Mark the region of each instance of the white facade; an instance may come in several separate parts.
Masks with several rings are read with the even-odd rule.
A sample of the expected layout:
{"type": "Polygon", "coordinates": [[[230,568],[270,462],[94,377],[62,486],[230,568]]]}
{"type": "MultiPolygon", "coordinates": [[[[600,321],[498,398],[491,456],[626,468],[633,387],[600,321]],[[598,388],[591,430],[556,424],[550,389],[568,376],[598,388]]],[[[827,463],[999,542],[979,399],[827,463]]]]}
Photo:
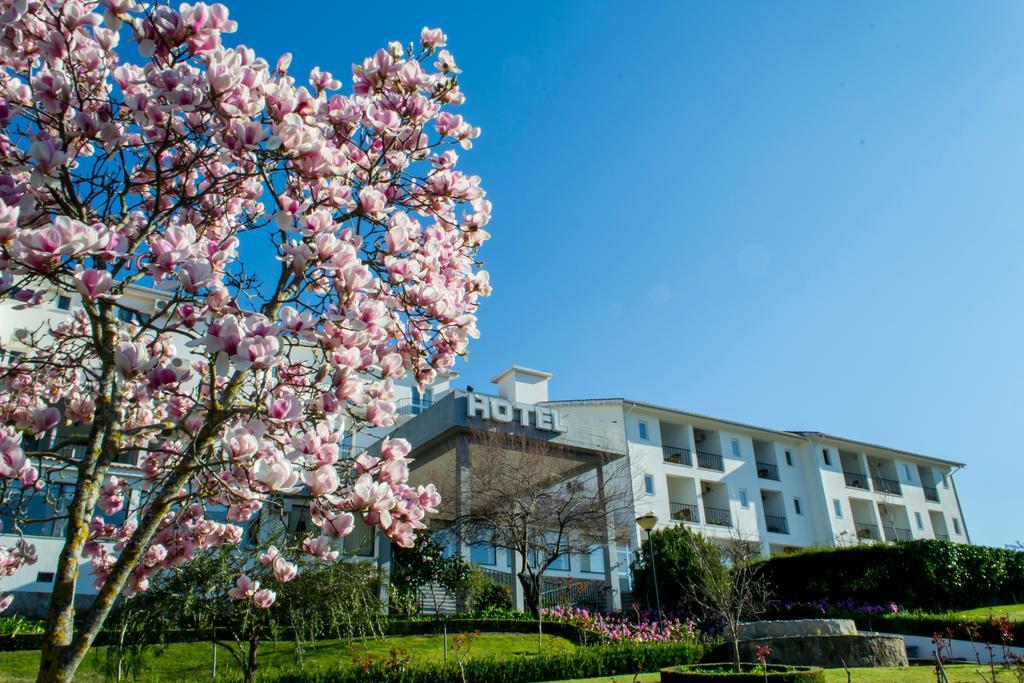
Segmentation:
{"type": "Polygon", "coordinates": [[[969,539],[952,476],[963,464],[821,433],[776,431],[624,399],[548,402],[567,415],[596,413],[623,423],[637,489],[634,494],[638,514],[653,510],[659,520],[658,527],[682,523],[711,538],[738,538],[759,543],[765,555],[808,546],[826,547],[871,542],[922,539],[940,539],[968,543],[969,539]]]}

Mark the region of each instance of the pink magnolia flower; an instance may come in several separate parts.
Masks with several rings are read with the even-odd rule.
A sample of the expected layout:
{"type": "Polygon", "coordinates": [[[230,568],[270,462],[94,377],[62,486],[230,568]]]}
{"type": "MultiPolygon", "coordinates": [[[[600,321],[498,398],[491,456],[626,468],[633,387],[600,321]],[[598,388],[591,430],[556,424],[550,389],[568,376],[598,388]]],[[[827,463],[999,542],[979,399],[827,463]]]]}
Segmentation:
{"type": "MultiPolygon", "coordinates": [[[[272,606],[276,600],[276,594],[274,591],[267,589],[262,589],[255,592],[252,597],[255,606],[262,609],[266,609],[272,606]]],[[[257,581],[256,585],[259,585],[257,581]]]]}
{"type": "Polygon", "coordinates": [[[111,289],[113,282],[109,272],[105,270],[87,269],[78,268],[74,274],[75,286],[79,293],[85,298],[89,300],[94,300],[106,293],[111,289]]]}
{"type": "Polygon", "coordinates": [[[309,488],[310,494],[315,497],[319,497],[332,492],[338,488],[340,481],[336,470],[334,466],[325,464],[303,474],[303,481],[309,488]]]}
{"type": "Polygon", "coordinates": [[[228,595],[237,600],[243,600],[251,598],[259,589],[260,583],[251,579],[247,575],[243,574],[237,578],[235,587],[228,590],[228,595]]]}
{"type": "Polygon", "coordinates": [[[339,538],[348,535],[354,527],[354,517],[352,514],[343,512],[329,517],[326,517],[323,522],[323,529],[325,534],[329,536],[339,538]]]}

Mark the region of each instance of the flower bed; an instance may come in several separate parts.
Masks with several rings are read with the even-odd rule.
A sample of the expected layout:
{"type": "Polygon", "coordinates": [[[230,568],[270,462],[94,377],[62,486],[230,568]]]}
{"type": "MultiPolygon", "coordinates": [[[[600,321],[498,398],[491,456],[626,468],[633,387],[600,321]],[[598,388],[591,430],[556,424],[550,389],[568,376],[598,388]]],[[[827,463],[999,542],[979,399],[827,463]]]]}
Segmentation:
{"type": "Polygon", "coordinates": [[[679,666],[661,670],[661,683],[699,683],[709,681],[728,681],[732,683],[758,683],[766,680],[775,683],[826,683],[824,671],[817,667],[805,667],[778,665],[741,664],[741,672],[736,672],[733,663],[708,663],[702,664],[679,666]]]}
{"type": "Polygon", "coordinates": [[[543,619],[559,623],[573,624],[581,629],[595,633],[605,641],[613,643],[642,642],[677,642],[693,640],[698,637],[693,622],[674,618],[659,620],[651,618],[650,614],[642,612],[634,616],[622,614],[609,615],[580,608],[562,606],[542,610],[543,619]]]}

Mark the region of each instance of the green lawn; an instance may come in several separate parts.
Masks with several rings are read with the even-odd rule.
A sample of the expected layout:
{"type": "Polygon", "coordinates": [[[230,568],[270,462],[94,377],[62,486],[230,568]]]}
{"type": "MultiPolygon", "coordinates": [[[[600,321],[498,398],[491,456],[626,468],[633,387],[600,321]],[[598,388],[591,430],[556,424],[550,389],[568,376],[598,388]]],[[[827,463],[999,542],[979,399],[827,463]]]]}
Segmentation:
{"type": "MultiPolygon", "coordinates": [[[[907,668],[854,668],[850,670],[852,683],[934,683],[936,679],[932,666],[914,666],[907,668]]],[[[636,678],[630,675],[575,680],[571,683],[635,683],[659,683],[661,677],[656,673],[643,674],[636,678]]],[[[952,665],[944,667],[951,683],[979,683],[982,679],[976,673],[977,665],[952,665]]],[[[827,683],[847,683],[846,671],[842,669],[827,669],[826,674],[827,683]]],[[[1000,676],[999,680],[1009,681],[1011,676],[1000,676]]],[[[565,681],[554,683],[570,683],[565,681]]]]}
{"type": "Polygon", "coordinates": [[[1015,621],[1024,621],[1024,604],[1014,604],[1012,605],[1002,605],[965,610],[953,613],[957,616],[968,618],[986,619],[990,616],[1000,617],[1006,616],[1015,621]]]}
{"type": "MultiPolygon", "coordinates": [[[[361,657],[367,653],[386,658],[392,648],[406,650],[416,661],[443,660],[443,636],[402,636],[363,641],[322,641],[306,647],[304,665],[319,666],[353,666],[353,656],[361,657]]],[[[137,680],[154,681],[210,681],[212,672],[212,646],[208,643],[180,643],[170,645],[162,655],[147,657],[147,669],[137,680]]],[[[536,655],[538,647],[537,636],[524,634],[482,634],[471,641],[470,657],[492,656],[502,658],[536,655]]],[[[0,681],[34,681],[39,655],[37,651],[0,653],[0,681]]],[[[281,641],[264,644],[259,651],[261,670],[297,666],[293,643],[281,641]]],[[[75,678],[76,683],[97,683],[104,680],[100,667],[106,655],[105,648],[95,648],[83,664],[75,678]]],[[[566,639],[545,635],[543,646],[545,654],[570,650],[576,646],[566,639]]],[[[239,670],[231,656],[222,649],[218,651],[218,673],[239,670]]]]}

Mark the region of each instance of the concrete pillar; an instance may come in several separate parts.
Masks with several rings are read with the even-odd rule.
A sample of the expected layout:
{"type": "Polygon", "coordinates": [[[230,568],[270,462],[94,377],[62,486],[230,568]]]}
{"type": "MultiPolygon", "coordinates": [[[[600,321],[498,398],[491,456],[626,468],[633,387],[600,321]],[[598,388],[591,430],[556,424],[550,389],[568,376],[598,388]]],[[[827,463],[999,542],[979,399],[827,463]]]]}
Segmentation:
{"type": "Polygon", "coordinates": [[[874,484],[872,480],[872,473],[870,469],[867,457],[864,452],[860,452],[857,457],[860,467],[866,478],[866,483],[869,491],[874,491],[874,484]]]}
{"type": "Polygon", "coordinates": [[[525,605],[524,592],[519,577],[519,573],[523,568],[523,559],[519,552],[515,551],[511,551],[512,593],[512,601],[514,609],[521,611],[525,610],[525,605]]]}
{"type": "Polygon", "coordinates": [[[617,548],[615,524],[613,511],[609,510],[609,502],[605,492],[605,463],[601,462],[596,470],[599,496],[599,502],[606,515],[605,522],[605,534],[606,542],[604,556],[604,565],[605,579],[608,585],[607,600],[607,608],[612,611],[620,611],[622,607],[621,593],[618,579],[617,566],[617,548]]]}
{"type": "Polygon", "coordinates": [[[377,547],[377,559],[381,577],[378,597],[386,614],[389,610],[390,593],[389,589],[392,563],[392,547],[387,535],[379,530],[375,530],[375,535],[377,547]]]}
{"type": "MultiPolygon", "coordinates": [[[[456,517],[459,521],[467,518],[470,509],[471,486],[470,453],[468,435],[462,434],[456,438],[456,517]]],[[[463,529],[456,529],[456,553],[466,561],[470,561],[470,545],[467,540],[463,529]]]]}

